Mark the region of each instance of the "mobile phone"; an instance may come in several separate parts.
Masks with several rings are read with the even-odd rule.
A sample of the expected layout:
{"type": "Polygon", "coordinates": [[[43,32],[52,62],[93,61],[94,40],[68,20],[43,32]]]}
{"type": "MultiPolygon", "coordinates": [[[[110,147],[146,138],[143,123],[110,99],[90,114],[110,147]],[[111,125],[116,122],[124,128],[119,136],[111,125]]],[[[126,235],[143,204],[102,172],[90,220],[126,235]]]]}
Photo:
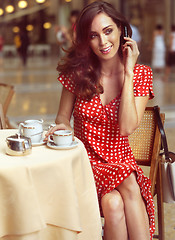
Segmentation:
{"type": "Polygon", "coordinates": [[[127,41],[123,38],[125,37],[128,37],[128,31],[127,26],[124,26],[123,29],[122,40],[123,44],[127,41]]]}
{"type": "Polygon", "coordinates": [[[128,31],[127,26],[124,26],[124,37],[128,37],[128,31]]]}

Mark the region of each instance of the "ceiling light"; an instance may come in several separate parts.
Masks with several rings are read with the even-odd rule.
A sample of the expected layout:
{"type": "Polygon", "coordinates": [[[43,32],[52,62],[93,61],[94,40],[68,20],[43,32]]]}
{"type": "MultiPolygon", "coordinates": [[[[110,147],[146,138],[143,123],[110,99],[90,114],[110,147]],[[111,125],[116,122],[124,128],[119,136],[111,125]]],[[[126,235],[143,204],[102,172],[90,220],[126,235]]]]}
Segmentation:
{"type": "Polygon", "coordinates": [[[20,30],[18,26],[14,26],[16,27],[13,27],[13,31],[14,33],[18,33],[20,30]]]}
{"type": "Polygon", "coordinates": [[[28,31],[32,31],[34,29],[33,25],[30,24],[26,26],[26,30],[28,31]]]}
{"type": "Polygon", "coordinates": [[[8,7],[7,5],[5,9],[7,13],[11,13],[15,10],[14,9],[13,5],[8,5],[8,7]]]}
{"type": "Polygon", "coordinates": [[[44,29],[48,29],[51,28],[51,23],[49,22],[45,22],[43,25],[44,29]]]}
{"type": "Polygon", "coordinates": [[[43,3],[47,0],[36,0],[37,3],[43,3]]]}
{"type": "Polygon", "coordinates": [[[2,8],[0,8],[0,16],[2,16],[4,12],[2,8]]]}
{"type": "Polygon", "coordinates": [[[26,8],[28,4],[27,1],[23,0],[20,0],[18,3],[18,7],[22,9],[26,8]]]}

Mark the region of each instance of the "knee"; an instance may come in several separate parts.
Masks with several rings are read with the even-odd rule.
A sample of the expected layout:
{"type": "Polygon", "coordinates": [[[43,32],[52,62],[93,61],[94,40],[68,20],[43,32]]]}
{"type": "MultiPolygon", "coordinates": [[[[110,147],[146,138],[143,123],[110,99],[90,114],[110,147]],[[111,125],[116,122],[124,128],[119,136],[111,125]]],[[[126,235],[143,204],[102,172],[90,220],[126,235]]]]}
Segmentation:
{"type": "Polygon", "coordinates": [[[137,182],[136,178],[135,173],[131,173],[131,175],[122,182],[118,187],[118,189],[121,194],[123,198],[132,199],[130,200],[137,198],[139,197],[137,196],[141,196],[140,192],[140,188],[137,182]]]}
{"type": "Polygon", "coordinates": [[[119,192],[115,190],[114,191],[103,196],[101,203],[103,212],[105,219],[110,219],[111,222],[116,221],[118,222],[119,221],[124,217],[124,204],[121,196],[119,192]]]}

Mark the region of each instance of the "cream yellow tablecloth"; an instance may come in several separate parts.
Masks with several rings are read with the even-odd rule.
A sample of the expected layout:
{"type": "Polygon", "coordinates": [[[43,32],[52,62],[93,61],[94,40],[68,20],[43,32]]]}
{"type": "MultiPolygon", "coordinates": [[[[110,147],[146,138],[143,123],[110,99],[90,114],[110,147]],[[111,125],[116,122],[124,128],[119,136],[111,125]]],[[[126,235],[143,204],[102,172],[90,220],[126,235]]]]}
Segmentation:
{"type": "Polygon", "coordinates": [[[0,130],[0,239],[11,240],[76,240],[97,240],[101,239],[101,223],[99,210],[95,186],[91,168],[87,154],[83,144],[78,139],[79,143],[76,148],[69,150],[57,150],[48,148],[46,145],[33,147],[31,154],[24,156],[10,156],[6,154],[6,144],[5,140],[7,136],[14,135],[18,130],[0,130]]]}

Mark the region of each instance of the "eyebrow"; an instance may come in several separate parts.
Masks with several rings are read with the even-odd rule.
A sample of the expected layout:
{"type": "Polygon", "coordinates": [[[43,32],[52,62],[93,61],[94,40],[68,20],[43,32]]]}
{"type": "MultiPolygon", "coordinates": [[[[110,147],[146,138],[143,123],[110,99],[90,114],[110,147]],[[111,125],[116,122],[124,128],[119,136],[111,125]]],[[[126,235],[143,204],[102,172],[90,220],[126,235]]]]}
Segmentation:
{"type": "Polygon", "coordinates": [[[102,29],[103,31],[108,28],[112,26],[113,25],[109,25],[107,26],[102,29]]]}

